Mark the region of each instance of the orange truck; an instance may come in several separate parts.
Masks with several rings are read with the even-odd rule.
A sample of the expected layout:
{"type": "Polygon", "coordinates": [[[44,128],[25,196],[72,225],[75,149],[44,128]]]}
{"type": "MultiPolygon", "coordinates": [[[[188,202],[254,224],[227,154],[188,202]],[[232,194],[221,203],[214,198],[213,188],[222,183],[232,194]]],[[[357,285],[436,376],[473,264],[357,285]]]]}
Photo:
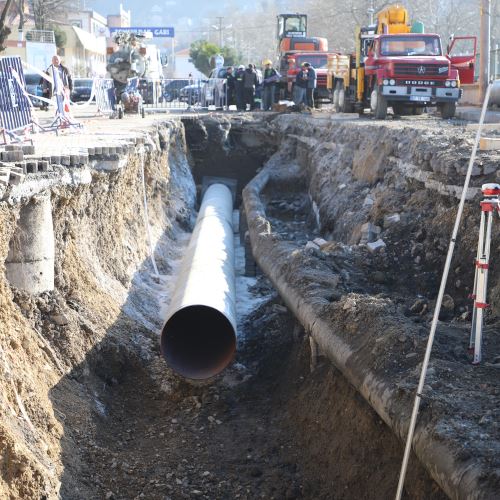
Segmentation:
{"type": "Polygon", "coordinates": [[[332,55],[329,59],[328,77],[327,86],[333,94],[335,109],[341,112],[357,112],[361,114],[369,107],[377,119],[386,119],[388,107],[392,107],[394,114],[398,115],[413,114],[421,114],[426,107],[437,106],[443,118],[450,118],[455,115],[456,105],[462,94],[461,84],[473,83],[477,40],[476,37],[456,37],[444,51],[438,34],[425,34],[422,23],[417,22],[410,25],[408,11],[399,4],[385,8],[377,16],[377,24],[356,30],[356,52],[352,55],[332,55]],[[464,44],[470,46],[464,51],[464,44]]]}
{"type": "Polygon", "coordinates": [[[291,80],[297,73],[302,62],[310,62],[315,69],[321,69],[318,73],[318,85],[322,90],[318,93],[322,96],[328,95],[329,91],[326,87],[328,52],[328,43],[327,39],[318,37],[308,37],[307,28],[307,15],[303,14],[281,14],[277,16],[277,28],[279,71],[282,76],[280,84],[280,98],[285,98],[290,97],[291,87],[293,83],[291,80]]]}

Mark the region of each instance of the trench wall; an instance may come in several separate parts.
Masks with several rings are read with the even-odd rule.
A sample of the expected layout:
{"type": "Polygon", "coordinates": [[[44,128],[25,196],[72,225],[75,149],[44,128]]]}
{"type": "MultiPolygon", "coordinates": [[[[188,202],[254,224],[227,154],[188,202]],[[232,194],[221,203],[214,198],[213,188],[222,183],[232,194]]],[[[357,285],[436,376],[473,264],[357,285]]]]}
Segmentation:
{"type": "Polygon", "coordinates": [[[61,459],[62,445],[70,449],[77,444],[63,431],[64,413],[53,404],[51,390],[76,367],[85,372],[85,358],[90,351],[101,346],[119,317],[128,319],[128,335],[139,344],[153,341],[140,335],[146,328],[152,331],[160,326],[161,316],[137,296],[128,297],[132,283],[146,294],[153,284],[137,282],[137,273],[142,270],[147,277],[153,273],[148,253],[142,198],[141,161],[145,166],[145,181],[156,257],[160,273],[169,274],[173,244],[181,227],[188,229],[195,196],[194,184],[187,159],[184,132],[181,122],[164,122],[136,134],[135,146],[126,136],[125,153],[111,158],[96,158],[88,165],[73,169],[56,168],[43,190],[35,180],[5,193],[0,205],[0,371],[3,382],[0,389],[0,498],[58,498],[63,470],[61,459]],[[55,290],[35,295],[11,287],[5,276],[5,264],[11,243],[23,229],[20,214],[24,206],[40,195],[50,196],[55,245],[55,290]]]}

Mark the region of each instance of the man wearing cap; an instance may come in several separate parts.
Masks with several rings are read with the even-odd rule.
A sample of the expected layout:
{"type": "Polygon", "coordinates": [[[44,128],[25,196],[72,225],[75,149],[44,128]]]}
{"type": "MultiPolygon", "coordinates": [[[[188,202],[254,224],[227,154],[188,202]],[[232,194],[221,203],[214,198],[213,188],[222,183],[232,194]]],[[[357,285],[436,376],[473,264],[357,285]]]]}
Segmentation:
{"type": "Polygon", "coordinates": [[[275,101],[275,92],[278,81],[279,83],[280,76],[276,69],[273,68],[271,60],[267,59],[263,61],[264,68],[263,81],[263,110],[266,111],[271,110],[273,105],[275,101]]]}
{"type": "Polygon", "coordinates": [[[305,62],[303,66],[307,71],[307,83],[306,94],[307,104],[310,108],[314,108],[314,92],[317,86],[317,78],[315,69],[311,65],[309,62],[305,62]]]}
{"type": "Polygon", "coordinates": [[[236,104],[238,111],[245,111],[244,90],[244,86],[243,81],[245,70],[245,65],[240,65],[237,70],[234,77],[235,90],[236,104]]]}

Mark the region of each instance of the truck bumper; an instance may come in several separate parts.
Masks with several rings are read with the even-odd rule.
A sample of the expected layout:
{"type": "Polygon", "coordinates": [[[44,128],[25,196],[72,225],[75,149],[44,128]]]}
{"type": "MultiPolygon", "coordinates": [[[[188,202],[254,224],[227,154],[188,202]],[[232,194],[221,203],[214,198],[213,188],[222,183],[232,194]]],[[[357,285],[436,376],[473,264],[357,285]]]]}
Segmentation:
{"type": "Polygon", "coordinates": [[[382,94],[386,97],[388,101],[402,101],[411,102],[416,104],[421,103],[422,105],[427,104],[433,104],[445,102],[455,102],[459,100],[462,95],[462,90],[458,88],[444,87],[432,87],[392,86],[383,86],[381,89],[382,94]]]}

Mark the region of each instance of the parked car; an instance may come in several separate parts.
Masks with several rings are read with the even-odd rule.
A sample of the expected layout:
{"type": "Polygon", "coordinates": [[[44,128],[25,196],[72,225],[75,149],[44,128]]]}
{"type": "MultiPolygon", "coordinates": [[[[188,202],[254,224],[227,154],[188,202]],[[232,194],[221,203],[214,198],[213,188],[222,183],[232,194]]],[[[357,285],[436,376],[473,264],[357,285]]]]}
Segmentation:
{"type": "Polygon", "coordinates": [[[191,84],[188,79],[173,79],[175,80],[170,80],[164,83],[163,88],[162,94],[165,101],[170,102],[179,99],[181,89],[191,84]]]}
{"type": "Polygon", "coordinates": [[[179,100],[188,104],[193,105],[199,103],[201,100],[201,91],[202,89],[199,83],[191,85],[188,85],[182,88],[179,93],[179,100]]]}
{"type": "Polygon", "coordinates": [[[92,90],[93,82],[93,78],[75,78],[73,81],[73,90],[70,95],[71,101],[76,102],[87,101],[90,99],[92,90]]]}
{"type": "Polygon", "coordinates": [[[209,78],[204,84],[202,94],[202,102],[204,106],[209,106],[213,105],[217,108],[221,108],[226,104],[227,72],[226,68],[216,68],[211,71],[209,78]]]}
{"type": "Polygon", "coordinates": [[[40,100],[33,96],[41,96],[43,95],[42,91],[42,87],[40,83],[40,78],[41,78],[38,74],[34,73],[25,73],[24,76],[26,84],[26,89],[29,94],[31,94],[30,99],[34,107],[40,107],[42,103],[40,100]]]}

